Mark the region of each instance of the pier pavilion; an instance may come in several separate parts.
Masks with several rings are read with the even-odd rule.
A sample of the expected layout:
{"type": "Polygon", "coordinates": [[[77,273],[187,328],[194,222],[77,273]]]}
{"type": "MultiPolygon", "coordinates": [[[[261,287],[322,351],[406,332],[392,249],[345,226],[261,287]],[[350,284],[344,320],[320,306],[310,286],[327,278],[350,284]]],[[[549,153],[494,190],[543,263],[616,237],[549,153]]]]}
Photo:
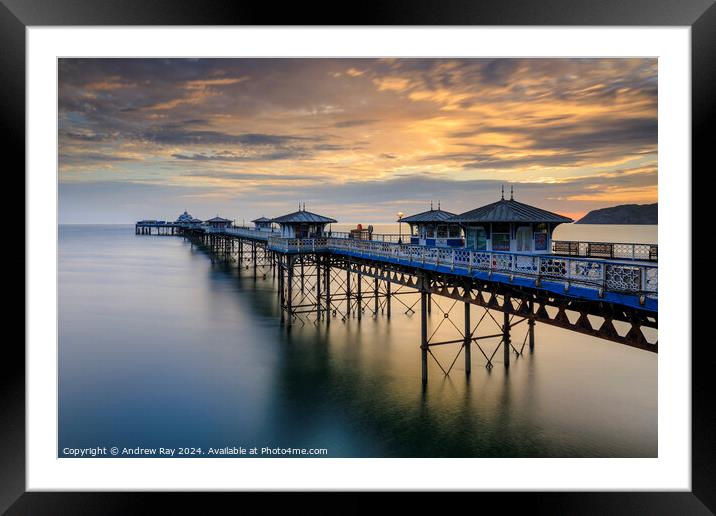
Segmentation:
{"type": "Polygon", "coordinates": [[[262,217],[255,219],[251,221],[255,226],[255,230],[260,231],[272,231],[273,227],[273,223],[272,220],[266,217],[262,216],[262,217]]]}
{"type": "Polygon", "coordinates": [[[272,222],[279,224],[280,228],[280,236],[283,238],[297,238],[302,239],[309,238],[317,238],[325,236],[325,226],[330,223],[337,223],[335,219],[307,211],[304,207],[295,212],[272,219],[272,222]]]}
{"type": "Polygon", "coordinates": [[[185,226],[189,226],[191,227],[200,225],[203,222],[199,219],[195,218],[191,215],[185,210],[183,213],[178,216],[174,223],[180,225],[185,226]]]}
{"type": "Polygon", "coordinates": [[[181,214],[179,215],[175,221],[175,223],[187,223],[192,222],[193,218],[186,210],[181,214]]]}
{"type": "Polygon", "coordinates": [[[410,244],[443,247],[463,247],[464,243],[462,236],[462,230],[459,223],[448,221],[456,215],[440,209],[440,205],[438,203],[438,209],[434,209],[431,202],[430,210],[398,219],[399,224],[403,222],[408,224],[410,228],[410,244]]]}
{"type": "Polygon", "coordinates": [[[481,251],[497,251],[542,254],[549,254],[551,250],[551,241],[554,228],[560,224],[574,222],[570,218],[516,201],[511,193],[510,200],[504,199],[504,191],[502,198],[498,201],[452,217],[447,221],[461,225],[466,237],[466,248],[481,251]]]}
{"type": "Polygon", "coordinates": [[[213,218],[206,221],[211,228],[216,229],[222,229],[231,227],[233,225],[233,221],[229,219],[222,218],[217,215],[217,216],[213,218]]]}

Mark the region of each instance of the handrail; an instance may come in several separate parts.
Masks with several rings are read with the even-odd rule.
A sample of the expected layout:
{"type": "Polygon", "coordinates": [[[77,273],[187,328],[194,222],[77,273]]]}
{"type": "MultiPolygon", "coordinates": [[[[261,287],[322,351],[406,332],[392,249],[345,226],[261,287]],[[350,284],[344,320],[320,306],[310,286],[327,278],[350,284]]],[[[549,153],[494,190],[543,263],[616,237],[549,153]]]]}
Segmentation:
{"type": "Polygon", "coordinates": [[[553,254],[516,253],[505,251],[481,251],[464,248],[448,248],[395,243],[330,236],[311,238],[284,238],[276,231],[264,231],[242,228],[227,228],[220,231],[240,236],[265,237],[269,249],[285,253],[326,252],[350,253],[372,259],[386,259],[420,267],[443,267],[462,274],[471,274],[475,271],[508,275],[511,281],[514,277],[530,278],[538,287],[541,281],[559,282],[567,291],[572,284],[596,290],[601,298],[605,292],[638,295],[642,297],[658,298],[658,264],[636,262],[635,253],[631,256],[606,259],[594,259],[553,254]]]}
{"type": "MultiPolygon", "coordinates": [[[[368,241],[391,242],[398,243],[401,238],[404,240],[411,235],[390,234],[370,233],[368,241]]],[[[352,237],[350,232],[344,231],[330,231],[326,232],[326,236],[332,238],[337,238],[361,240],[365,241],[367,240],[352,237]]]]}
{"type": "Polygon", "coordinates": [[[587,241],[552,240],[552,253],[557,255],[590,257],[601,258],[615,258],[632,260],[653,261],[658,261],[658,244],[619,243],[609,242],[587,241]]]}
{"type": "Polygon", "coordinates": [[[503,274],[533,279],[538,285],[542,280],[562,282],[567,289],[571,284],[598,290],[601,296],[605,292],[626,293],[656,297],[658,293],[658,266],[620,261],[596,260],[548,255],[541,255],[495,251],[478,251],[465,248],[442,248],[351,239],[326,237],[310,239],[288,239],[271,236],[268,241],[269,249],[285,252],[318,251],[348,252],[368,258],[390,259],[418,266],[448,267],[452,271],[458,270],[469,274],[475,271],[503,274]]]}
{"type": "Polygon", "coordinates": [[[269,237],[274,236],[280,235],[280,231],[276,230],[261,230],[253,228],[239,227],[234,227],[230,228],[225,228],[220,230],[220,231],[230,235],[240,236],[244,236],[250,238],[260,240],[268,240],[269,237]]]}

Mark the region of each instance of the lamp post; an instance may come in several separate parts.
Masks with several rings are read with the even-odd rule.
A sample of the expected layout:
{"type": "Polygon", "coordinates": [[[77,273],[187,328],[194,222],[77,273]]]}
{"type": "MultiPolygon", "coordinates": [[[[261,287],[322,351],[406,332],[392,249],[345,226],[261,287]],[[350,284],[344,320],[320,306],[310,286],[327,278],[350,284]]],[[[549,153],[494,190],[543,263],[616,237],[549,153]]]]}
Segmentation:
{"type": "Polygon", "coordinates": [[[402,244],[402,219],[404,215],[404,213],[403,212],[399,212],[397,213],[399,225],[399,244],[402,244]]]}

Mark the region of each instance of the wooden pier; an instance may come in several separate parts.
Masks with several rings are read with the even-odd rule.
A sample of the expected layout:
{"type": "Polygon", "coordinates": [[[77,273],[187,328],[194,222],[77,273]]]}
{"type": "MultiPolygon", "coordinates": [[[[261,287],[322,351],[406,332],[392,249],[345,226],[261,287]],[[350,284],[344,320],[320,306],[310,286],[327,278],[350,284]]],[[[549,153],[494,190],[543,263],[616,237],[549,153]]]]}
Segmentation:
{"type": "Polygon", "coordinates": [[[282,218],[282,227],[236,227],[226,218],[203,224],[182,222],[157,224],[147,220],[136,223],[136,234],[181,235],[205,249],[216,259],[234,263],[257,278],[276,278],[281,309],[280,322],[289,328],[296,323],[322,323],[383,316],[389,320],[397,304],[406,314],[420,311],[422,379],[427,382],[429,360],[433,359],[447,376],[462,353],[467,375],[471,372],[473,351],[482,354],[491,368],[500,349],[504,366],[509,367],[511,356],[535,350],[535,324],[542,323],[653,352],[658,352],[658,270],[656,246],[632,244],[611,244],[608,254],[603,244],[551,242],[551,252],[535,253],[478,250],[461,247],[438,247],[394,242],[379,236],[366,240],[324,231],[328,218],[302,210],[282,218]],[[434,346],[457,345],[457,354],[451,364],[441,364],[431,351],[434,346]],[[439,324],[429,332],[429,316],[435,309],[441,317],[439,324]],[[521,326],[525,336],[514,337],[521,326]],[[453,335],[444,336],[448,328],[453,335]]]}

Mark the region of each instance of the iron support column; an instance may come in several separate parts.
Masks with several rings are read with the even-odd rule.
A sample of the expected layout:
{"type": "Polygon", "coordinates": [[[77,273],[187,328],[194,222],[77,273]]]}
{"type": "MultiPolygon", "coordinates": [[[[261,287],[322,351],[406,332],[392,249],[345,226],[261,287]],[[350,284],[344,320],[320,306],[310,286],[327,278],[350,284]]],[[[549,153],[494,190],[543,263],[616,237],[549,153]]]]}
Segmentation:
{"type": "Polygon", "coordinates": [[[427,382],[428,376],[428,340],[427,317],[427,293],[425,292],[424,285],[421,289],[421,349],[421,377],[423,383],[427,382]]]}
{"type": "Polygon", "coordinates": [[[472,341],[471,334],[470,309],[471,307],[469,302],[464,302],[464,329],[465,339],[464,343],[465,363],[465,371],[468,376],[471,372],[471,345],[472,341]]]}
{"type": "Polygon", "coordinates": [[[378,316],[379,302],[379,280],[377,276],[374,279],[374,315],[377,319],[378,316]]]}
{"type": "Polygon", "coordinates": [[[293,257],[289,256],[287,260],[288,265],[287,276],[287,303],[286,301],[288,319],[287,317],[287,324],[290,326],[292,323],[292,299],[293,295],[292,291],[293,277],[293,257]]]}
{"type": "Polygon", "coordinates": [[[285,272],[284,259],[281,259],[279,266],[279,279],[278,277],[279,285],[279,289],[280,311],[281,312],[280,317],[281,323],[284,323],[285,319],[285,307],[286,303],[285,298],[285,289],[284,291],[285,283],[285,272]]]}
{"type": "MultiPolygon", "coordinates": [[[[503,315],[503,350],[504,364],[505,368],[508,368],[510,364],[510,313],[504,310],[503,315]]],[[[504,302],[505,308],[509,307],[510,301],[510,297],[505,295],[504,302]]]]}
{"type": "Polygon", "coordinates": [[[389,320],[391,317],[391,284],[390,280],[386,280],[386,315],[389,320]]]}
{"type": "Polygon", "coordinates": [[[346,315],[349,319],[351,315],[351,299],[350,276],[350,263],[348,261],[346,271],[346,304],[347,302],[346,315]]]}
{"type": "Polygon", "coordinates": [[[317,316],[317,321],[321,320],[322,299],[321,292],[321,257],[317,255],[315,259],[316,259],[316,294],[317,316]]]}
{"type": "Polygon", "coordinates": [[[325,304],[326,308],[326,323],[330,325],[331,315],[332,317],[331,308],[331,293],[330,262],[330,257],[326,256],[325,273],[325,278],[326,302],[325,304]]]}
{"type": "MultiPolygon", "coordinates": [[[[529,348],[530,352],[534,352],[534,345],[535,343],[534,338],[534,334],[535,322],[533,318],[529,318],[528,321],[528,330],[529,348]]],[[[534,315],[533,306],[533,301],[529,300],[528,304],[531,315],[534,315]]]]}
{"type": "Polygon", "coordinates": [[[357,316],[358,320],[362,320],[362,275],[359,268],[357,275],[357,299],[356,297],[357,305],[357,316]]]}

